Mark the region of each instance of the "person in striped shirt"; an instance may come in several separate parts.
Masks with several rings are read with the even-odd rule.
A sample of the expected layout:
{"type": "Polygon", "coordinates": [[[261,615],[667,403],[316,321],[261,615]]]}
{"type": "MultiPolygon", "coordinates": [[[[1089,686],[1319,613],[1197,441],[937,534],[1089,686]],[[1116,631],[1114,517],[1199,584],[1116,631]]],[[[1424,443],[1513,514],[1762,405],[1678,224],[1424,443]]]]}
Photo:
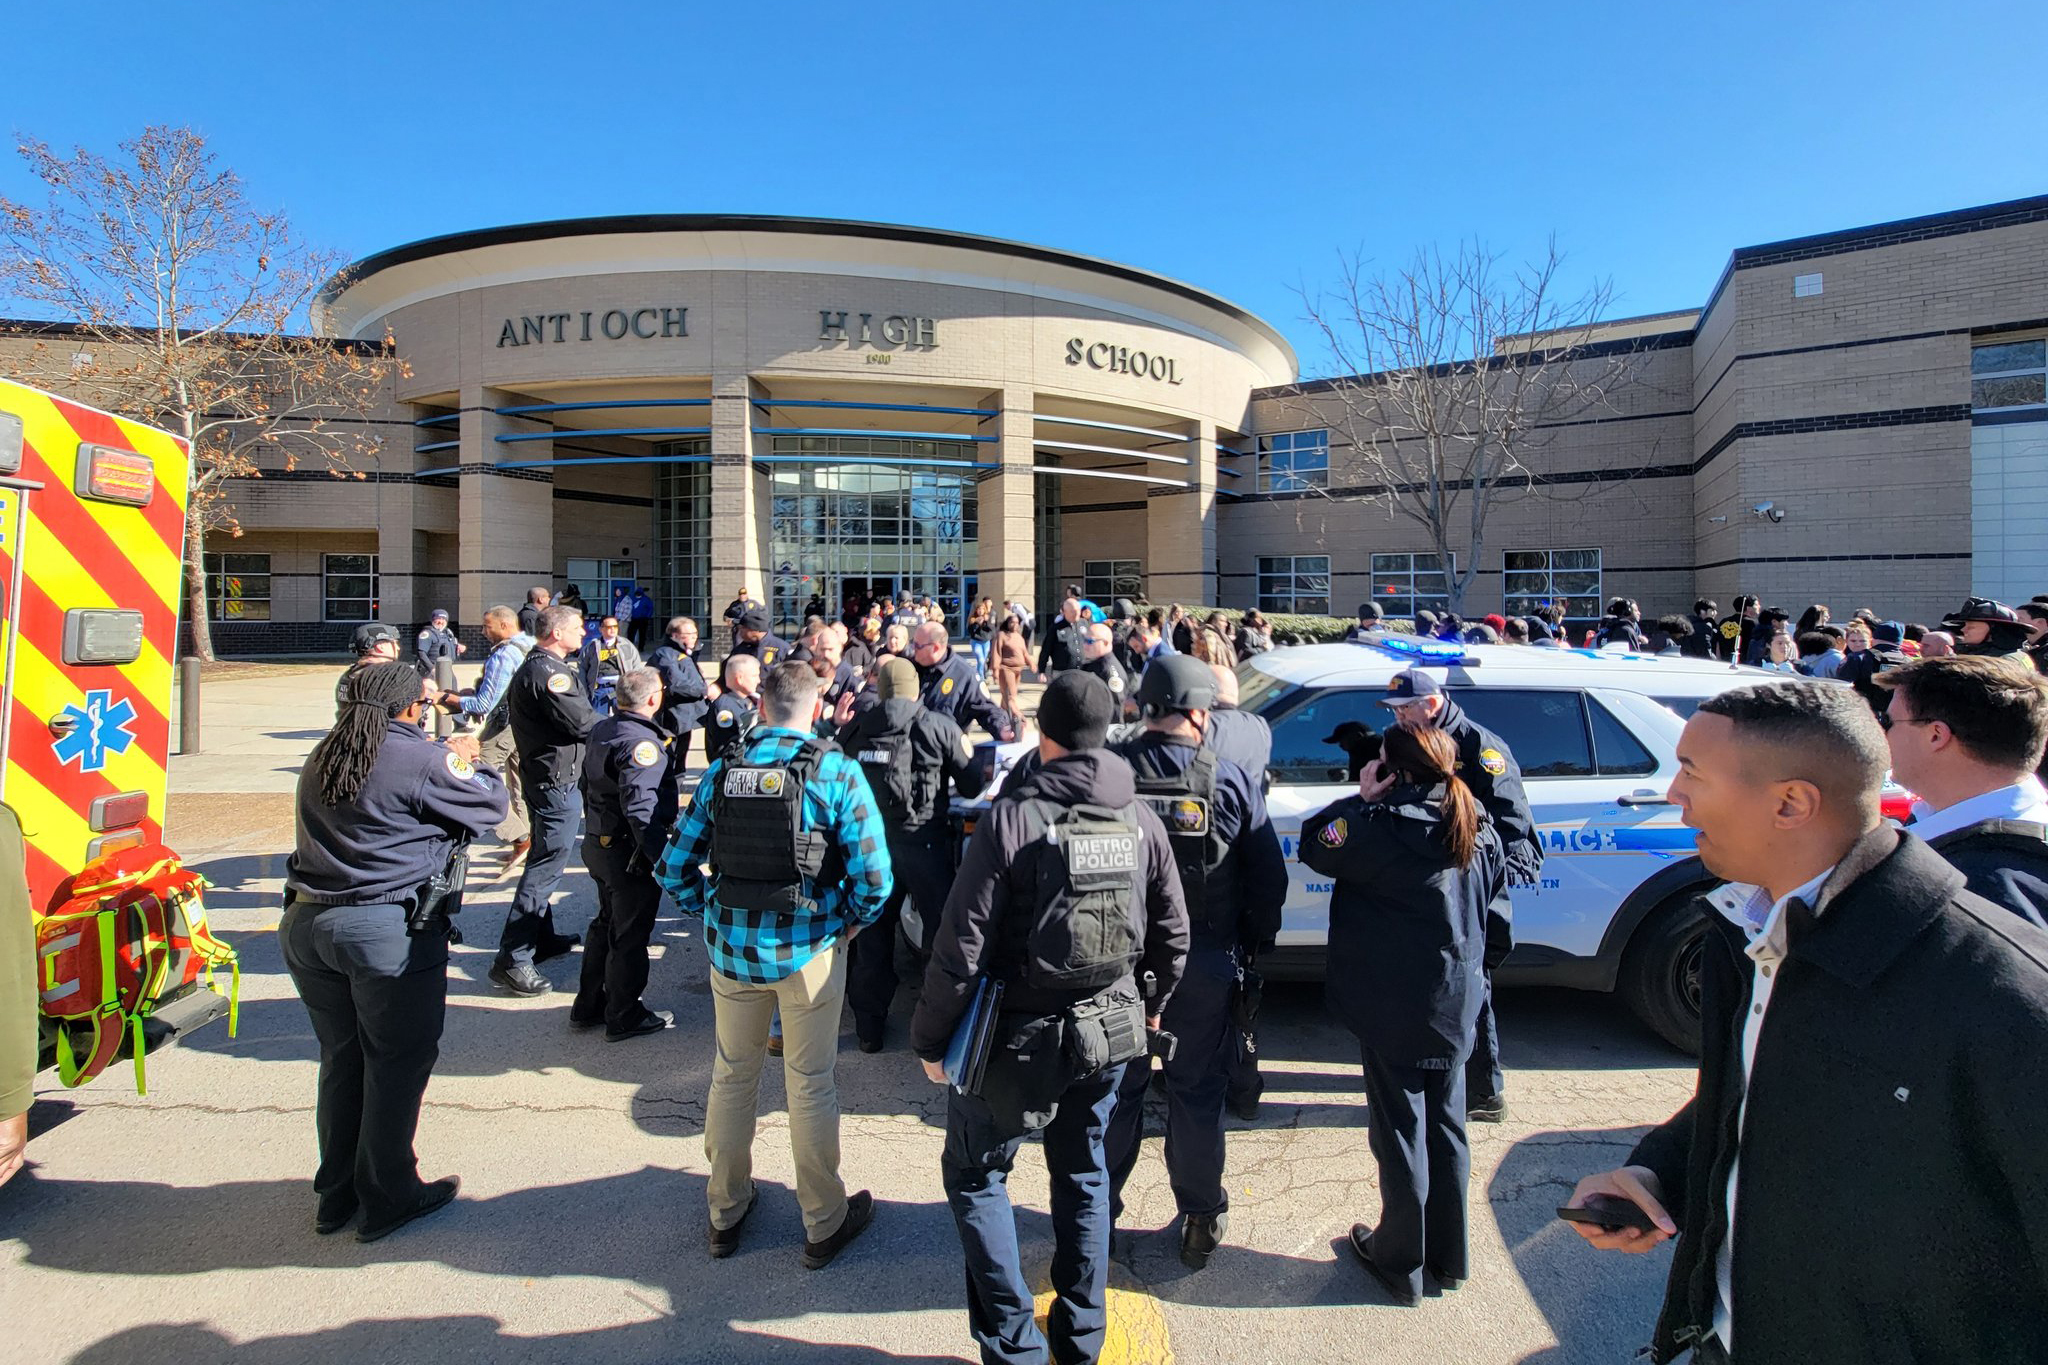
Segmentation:
{"type": "Polygon", "coordinates": [[[707,767],[690,809],[665,848],[657,878],[684,914],[701,917],[711,966],[716,1051],[705,1121],[711,1256],[732,1255],[756,1196],[750,1173],[760,1075],[767,1052],[771,1019],[779,1009],[797,1192],[807,1235],[801,1263],[809,1270],[829,1264],[871,1221],[874,1201],[867,1190],[848,1197],[839,1173],[839,1113],[834,1075],[846,978],[846,942],[879,917],[893,888],[885,825],[859,763],[813,736],[821,706],[819,679],[807,663],[789,661],[766,672],[760,695],[761,721],[738,751],[707,767]]]}

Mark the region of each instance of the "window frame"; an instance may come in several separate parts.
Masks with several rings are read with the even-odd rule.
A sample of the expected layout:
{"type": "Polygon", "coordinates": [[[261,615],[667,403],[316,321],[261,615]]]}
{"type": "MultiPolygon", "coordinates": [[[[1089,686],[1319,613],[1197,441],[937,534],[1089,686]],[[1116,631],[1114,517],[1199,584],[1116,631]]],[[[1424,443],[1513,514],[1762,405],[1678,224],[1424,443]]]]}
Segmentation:
{"type": "Polygon", "coordinates": [[[381,594],[379,556],[376,552],[322,552],[321,559],[323,622],[358,624],[380,620],[381,594]],[[364,571],[354,569],[342,570],[334,567],[332,562],[339,559],[368,560],[369,593],[365,603],[366,614],[361,616],[339,616],[334,614],[335,603],[362,600],[353,595],[339,596],[331,591],[331,584],[337,577],[364,577],[364,571]]]}
{"type": "MultiPolygon", "coordinates": [[[[1591,546],[1570,546],[1553,548],[1504,549],[1502,563],[1503,615],[1527,617],[1541,604],[1563,599],[1567,605],[1566,624],[1594,625],[1603,617],[1606,598],[1604,583],[1604,550],[1591,546]],[[1554,560],[1561,554],[1589,554],[1593,556],[1594,587],[1591,592],[1560,592],[1555,585],[1558,569],[1554,560]],[[1546,584],[1540,593],[1517,592],[1509,586],[1511,575],[1540,573],[1546,584]],[[1516,555],[1543,555],[1545,564],[1542,570],[1512,567],[1510,561],[1516,555]],[[1572,598],[1590,601],[1593,609],[1588,613],[1575,613],[1568,610],[1572,598]],[[1516,600],[1535,601],[1536,606],[1516,607],[1516,600]]],[[[1583,574],[1584,568],[1567,568],[1562,572],[1583,574]]]]}
{"type": "Polygon", "coordinates": [[[208,616],[214,622],[267,622],[273,619],[273,555],[268,552],[235,552],[205,551],[202,558],[208,616]],[[263,609],[261,616],[240,611],[230,614],[224,609],[228,599],[225,590],[229,577],[262,577],[264,591],[259,595],[242,592],[232,600],[244,605],[261,602],[263,609]],[[261,560],[263,566],[260,572],[254,569],[228,570],[225,563],[230,559],[261,560]]]}
{"type": "Polygon", "coordinates": [[[1143,566],[1142,559],[1088,560],[1083,563],[1082,587],[1084,596],[1099,603],[1125,598],[1135,602],[1145,600],[1143,566]]]}
{"type": "Polygon", "coordinates": [[[1261,612],[1288,615],[1330,615],[1332,603],[1332,555],[1305,555],[1257,556],[1255,562],[1255,599],[1261,612]],[[1298,580],[1314,576],[1319,572],[1324,581],[1322,595],[1304,594],[1298,590],[1298,580]],[[1268,580],[1285,580],[1289,586],[1284,594],[1267,592],[1268,580]],[[1303,610],[1300,603],[1322,601],[1322,611],[1303,610]],[[1322,564],[1320,571],[1299,567],[1305,562],[1322,564]],[[1284,569],[1269,569],[1267,565],[1282,564],[1289,566],[1284,569]]]}
{"type": "Polygon", "coordinates": [[[2022,337],[1973,341],[1970,373],[1971,397],[1971,412],[1978,413],[2026,412],[2048,409],[2048,337],[2022,337]],[[1975,395],[1978,383],[1989,380],[2028,377],[2041,377],[2044,395],[2040,401],[1992,406],[1978,406],[1975,395]],[[1975,361],[1977,352],[1995,347],[2025,345],[2029,343],[2041,344],[2043,355],[2041,363],[2017,368],[1978,372],[1975,361]]]}
{"type": "Polygon", "coordinates": [[[1419,557],[1439,558],[1434,551],[1381,551],[1367,555],[1368,575],[1368,599],[1380,604],[1386,617],[1412,616],[1416,610],[1425,609],[1436,612],[1440,617],[1449,610],[1449,584],[1456,575],[1456,552],[1451,552],[1447,568],[1417,570],[1416,561],[1419,557]],[[1393,579],[1405,578],[1407,585],[1405,596],[1410,605],[1406,611],[1395,611],[1390,603],[1402,600],[1403,595],[1395,594],[1384,595],[1378,590],[1382,577],[1393,579]],[[1443,593],[1418,594],[1415,589],[1415,578],[1418,573],[1441,573],[1446,583],[1443,593]],[[1408,562],[1407,570],[1390,570],[1383,574],[1377,563],[1381,558],[1405,557],[1408,562]]]}
{"type": "Polygon", "coordinates": [[[1255,478],[1257,493],[1298,493],[1329,488],[1330,434],[1326,428],[1314,428],[1258,436],[1256,445],[1255,478]],[[1302,456],[1319,454],[1321,459],[1304,463],[1302,456]]]}

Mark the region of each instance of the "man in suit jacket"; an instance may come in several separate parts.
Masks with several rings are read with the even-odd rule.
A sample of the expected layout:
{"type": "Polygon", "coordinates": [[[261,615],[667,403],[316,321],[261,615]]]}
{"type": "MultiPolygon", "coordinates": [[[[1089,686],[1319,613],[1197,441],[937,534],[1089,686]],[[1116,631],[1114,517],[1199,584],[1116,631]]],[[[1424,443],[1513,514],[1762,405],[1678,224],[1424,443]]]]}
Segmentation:
{"type": "Polygon", "coordinates": [[[2048,1021],[2048,933],[1965,890],[1964,878],[1917,838],[1881,820],[1879,797],[1888,758],[1884,734],[1857,693],[1822,681],[1791,681],[1738,689],[1705,701],[1683,731],[1671,796],[1695,830],[1707,869],[1733,883],[1712,894],[1701,958],[1702,1048],[1695,1098],[1639,1144],[1625,1167],[1581,1180],[1571,1202],[1631,1200],[1655,1222],[1648,1232],[1572,1224],[1596,1247],[1639,1252],[1678,1238],[1651,1358],[1660,1365],[1691,1350],[1702,1365],[1866,1365],[1870,1361],[2013,1362],[2048,1360],[2048,1021]]]}

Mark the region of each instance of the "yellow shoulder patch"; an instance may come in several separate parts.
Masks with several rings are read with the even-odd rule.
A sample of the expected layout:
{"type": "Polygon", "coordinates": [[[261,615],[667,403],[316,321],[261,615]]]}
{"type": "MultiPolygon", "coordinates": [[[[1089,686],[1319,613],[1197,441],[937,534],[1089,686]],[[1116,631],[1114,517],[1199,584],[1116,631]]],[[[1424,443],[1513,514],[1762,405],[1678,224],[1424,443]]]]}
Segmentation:
{"type": "Polygon", "coordinates": [[[634,747],[631,755],[633,763],[640,767],[652,767],[659,761],[661,754],[660,747],[652,741],[643,740],[634,747]]]}
{"type": "Polygon", "coordinates": [[[475,777],[475,768],[457,753],[450,751],[444,757],[445,765],[450,774],[458,779],[466,780],[475,777]]]}
{"type": "Polygon", "coordinates": [[[950,695],[955,686],[955,680],[950,677],[946,677],[941,681],[940,691],[941,695],[950,695]]]}
{"type": "Polygon", "coordinates": [[[1497,749],[1489,747],[1481,750],[1480,757],[1480,767],[1491,776],[1503,776],[1507,767],[1505,756],[1497,749]]]}
{"type": "Polygon", "coordinates": [[[563,694],[571,690],[573,684],[569,675],[565,673],[552,673],[546,685],[550,693],[563,694]]]}

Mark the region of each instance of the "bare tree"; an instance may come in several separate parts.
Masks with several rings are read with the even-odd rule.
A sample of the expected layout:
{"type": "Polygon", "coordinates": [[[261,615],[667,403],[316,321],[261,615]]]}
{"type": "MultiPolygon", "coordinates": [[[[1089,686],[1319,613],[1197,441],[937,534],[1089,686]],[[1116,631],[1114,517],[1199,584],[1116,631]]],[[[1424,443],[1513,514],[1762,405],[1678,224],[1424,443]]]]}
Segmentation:
{"type": "Polygon", "coordinates": [[[1298,490],[1331,498],[1384,503],[1391,514],[1421,528],[1445,567],[1450,609],[1462,613],[1464,598],[1482,563],[1489,516],[1505,502],[1528,495],[1581,499],[1635,472],[1617,469],[1592,482],[1555,483],[1534,460],[1558,427],[1615,413],[1614,396],[1638,377],[1642,354],[1633,347],[1596,346],[1612,296],[1610,285],[1598,281],[1573,298],[1559,298],[1560,255],[1553,240],[1545,258],[1509,272],[1500,269],[1500,256],[1473,242],[1451,253],[1423,249],[1405,268],[1369,275],[1358,257],[1345,257],[1340,288],[1304,301],[1342,377],[1296,386],[1295,400],[1333,431],[1327,489],[1300,482],[1298,490]]]}
{"type": "Polygon", "coordinates": [[[365,477],[350,463],[381,444],[365,418],[398,365],[389,344],[340,343],[308,335],[310,300],[341,262],[300,240],[282,215],[253,208],[239,180],[191,129],[151,125],[109,157],[79,147],[66,157],[31,139],[16,149],[47,188],[47,203],[37,207],[0,197],[0,308],[17,315],[33,310],[64,324],[50,329],[22,328],[31,344],[8,350],[11,376],[181,434],[193,454],[185,549],[186,595],[194,652],[212,660],[203,556],[211,533],[239,536],[230,481],[262,477],[265,451],[278,451],[285,469],[317,460],[335,477],[365,477]]]}

